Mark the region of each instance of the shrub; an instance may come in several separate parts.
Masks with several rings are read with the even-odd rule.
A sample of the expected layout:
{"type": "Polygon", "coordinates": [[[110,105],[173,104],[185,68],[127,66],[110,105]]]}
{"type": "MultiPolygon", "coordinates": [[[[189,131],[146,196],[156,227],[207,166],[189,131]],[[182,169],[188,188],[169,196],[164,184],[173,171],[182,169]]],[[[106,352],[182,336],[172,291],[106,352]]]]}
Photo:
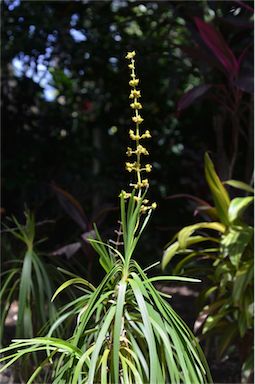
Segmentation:
{"type": "MultiPolygon", "coordinates": [[[[163,270],[175,256],[179,260],[172,272],[177,274],[186,273],[207,276],[209,280],[209,286],[200,294],[199,301],[203,307],[198,319],[203,334],[208,340],[218,334],[218,351],[220,356],[227,355],[233,347],[238,348],[240,358],[244,371],[252,367],[253,355],[252,339],[253,329],[253,301],[254,267],[253,228],[244,221],[243,214],[253,201],[253,196],[236,197],[231,200],[228,191],[217,175],[210,157],[206,153],[205,158],[205,176],[212,195],[215,206],[206,205],[199,207],[200,211],[207,214],[211,220],[207,222],[202,222],[182,228],[174,237],[165,250],[162,262],[163,270]]],[[[225,184],[252,194],[254,190],[245,183],[229,179],[225,184]]]]}
{"type": "Polygon", "coordinates": [[[27,210],[25,213],[26,222],[23,226],[14,216],[12,220],[15,227],[7,227],[6,231],[21,242],[25,248],[22,248],[21,257],[16,253],[14,256],[12,249],[8,251],[3,266],[1,275],[2,281],[0,294],[1,304],[1,340],[3,340],[3,334],[5,321],[9,311],[10,307],[14,300],[18,300],[18,312],[17,323],[15,333],[15,337],[32,337],[38,334],[47,321],[52,322],[56,319],[56,309],[54,304],[50,300],[56,288],[60,282],[60,272],[54,271],[44,257],[36,249],[35,241],[36,227],[34,214],[27,210]]]}

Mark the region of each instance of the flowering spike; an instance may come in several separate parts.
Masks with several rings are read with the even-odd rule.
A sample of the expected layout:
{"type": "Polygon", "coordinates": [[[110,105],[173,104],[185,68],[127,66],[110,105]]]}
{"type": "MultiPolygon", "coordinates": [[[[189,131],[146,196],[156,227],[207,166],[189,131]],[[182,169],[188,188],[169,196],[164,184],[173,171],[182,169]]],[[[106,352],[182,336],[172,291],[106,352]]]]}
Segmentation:
{"type": "Polygon", "coordinates": [[[130,105],[132,109],[142,109],[142,107],[141,103],[137,102],[133,102],[135,103],[131,103],[130,105]]]}
{"type": "MultiPolygon", "coordinates": [[[[129,85],[133,87],[136,87],[138,85],[139,81],[139,79],[137,79],[133,78],[133,79],[129,81],[129,85]]],[[[132,75],[131,73],[131,76],[132,77],[135,77],[133,76],[132,75]]]]}
{"type": "Polygon", "coordinates": [[[136,54],[136,52],[134,51],[130,52],[128,52],[125,58],[128,59],[133,59],[136,54]]]}
{"type": "Polygon", "coordinates": [[[136,116],[132,117],[132,119],[135,123],[140,124],[145,120],[138,114],[136,116]]]}
{"type": "Polygon", "coordinates": [[[140,98],[141,96],[141,95],[140,91],[136,90],[131,90],[131,92],[129,98],[133,99],[134,98],[140,98]]]}
{"type": "MultiPolygon", "coordinates": [[[[135,62],[134,58],[136,54],[135,51],[127,52],[126,59],[130,60],[128,67],[131,71],[129,84],[132,88],[129,97],[133,102],[129,105],[135,113],[131,120],[135,123],[135,129],[130,129],[129,132],[130,139],[135,142],[135,148],[128,147],[126,153],[128,157],[133,157],[131,156],[136,155],[136,161],[132,162],[126,162],[125,166],[128,172],[135,172],[137,179],[135,183],[129,184],[137,191],[134,195],[134,200],[138,202],[139,200],[140,202],[143,189],[149,188],[149,183],[147,178],[142,178],[143,172],[149,173],[152,169],[152,164],[146,164],[142,167],[141,160],[142,155],[149,155],[148,151],[145,147],[141,145],[140,140],[145,139],[151,138],[150,130],[145,130],[144,133],[140,133],[140,125],[144,120],[138,112],[138,111],[142,109],[142,104],[138,100],[141,96],[141,91],[136,89],[139,83],[139,79],[136,77],[135,68],[135,62]]],[[[142,203],[141,209],[141,213],[145,213],[149,210],[156,208],[156,202],[149,205],[149,201],[145,198],[142,203]]],[[[125,192],[125,196],[127,199],[130,195],[125,192]]]]}

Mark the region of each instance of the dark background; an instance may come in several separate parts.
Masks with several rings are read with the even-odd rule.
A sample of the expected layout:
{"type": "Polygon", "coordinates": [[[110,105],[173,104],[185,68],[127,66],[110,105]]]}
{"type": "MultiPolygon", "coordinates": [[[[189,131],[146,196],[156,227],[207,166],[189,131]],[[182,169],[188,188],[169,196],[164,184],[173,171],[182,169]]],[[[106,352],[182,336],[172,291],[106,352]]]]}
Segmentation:
{"type": "MultiPolygon", "coordinates": [[[[142,94],[144,127],[152,132],[153,137],[149,144],[152,164],[150,196],[159,206],[144,237],[144,242],[137,256],[145,265],[161,258],[164,245],[181,226],[194,222],[192,201],[186,199],[167,200],[166,197],[177,193],[192,194],[205,199],[210,199],[203,172],[203,158],[205,151],[209,151],[221,176],[226,180],[228,175],[222,153],[230,157],[233,150],[231,121],[226,117],[228,112],[211,93],[191,101],[189,108],[178,112],[178,102],[187,90],[202,84],[229,84],[229,76],[220,71],[211,52],[202,41],[194,22],[194,17],[210,22],[222,35],[236,57],[244,56],[239,84],[242,95],[241,108],[233,112],[240,124],[240,137],[232,178],[250,182],[252,173],[252,101],[250,93],[253,69],[253,43],[252,2],[230,1],[18,1],[1,1],[2,17],[2,180],[2,219],[14,214],[22,222],[25,205],[35,211],[37,221],[54,220],[43,229],[49,239],[41,246],[51,251],[78,239],[82,230],[62,209],[51,186],[51,182],[72,194],[80,203],[89,219],[106,207],[118,207],[118,193],[129,184],[129,175],[124,170],[125,156],[131,119],[129,104],[129,73],[125,56],[128,50],[137,50],[136,63],[142,94]],[[205,60],[202,54],[203,48],[205,53],[210,60],[205,60]]],[[[110,209],[100,229],[108,236],[114,227],[119,212],[110,209]]]]}

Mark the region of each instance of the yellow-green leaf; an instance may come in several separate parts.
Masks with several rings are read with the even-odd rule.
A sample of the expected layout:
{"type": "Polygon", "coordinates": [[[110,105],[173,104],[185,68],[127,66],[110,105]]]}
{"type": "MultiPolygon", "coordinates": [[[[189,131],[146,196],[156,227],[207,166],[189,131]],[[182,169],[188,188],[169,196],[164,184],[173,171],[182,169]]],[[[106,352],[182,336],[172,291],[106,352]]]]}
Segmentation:
{"type": "Polygon", "coordinates": [[[233,180],[232,179],[224,182],[224,184],[226,184],[237,189],[240,189],[253,194],[254,193],[254,189],[248,184],[245,183],[241,181],[233,180]]]}
{"type": "Polygon", "coordinates": [[[228,211],[229,220],[232,224],[234,222],[241,217],[243,213],[249,205],[253,202],[254,198],[250,196],[251,197],[242,197],[234,198],[231,202],[228,211]]]}
{"type": "Polygon", "coordinates": [[[213,199],[220,219],[224,224],[228,225],[228,208],[230,203],[230,199],[228,193],[223,184],[219,178],[215,170],[215,168],[207,152],[205,155],[205,174],[207,182],[212,193],[213,199]]]}

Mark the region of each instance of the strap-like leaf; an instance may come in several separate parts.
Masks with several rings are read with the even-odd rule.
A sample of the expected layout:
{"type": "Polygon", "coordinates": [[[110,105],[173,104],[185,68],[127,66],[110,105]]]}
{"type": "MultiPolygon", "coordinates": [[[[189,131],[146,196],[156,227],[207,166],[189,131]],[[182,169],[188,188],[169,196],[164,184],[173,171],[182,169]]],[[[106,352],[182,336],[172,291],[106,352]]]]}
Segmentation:
{"type": "Polygon", "coordinates": [[[239,66],[238,62],[229,46],[227,44],[220,32],[216,30],[212,24],[206,23],[196,16],[194,19],[197,27],[202,38],[207,46],[208,46],[219,61],[225,70],[229,77],[234,78],[232,77],[236,76],[239,70],[239,66]]]}
{"type": "Polygon", "coordinates": [[[88,229],[89,222],[83,210],[83,209],[79,203],[72,195],[55,184],[52,183],[51,186],[57,197],[61,205],[67,214],[85,231],[88,229]]]}
{"type": "Polygon", "coordinates": [[[194,87],[185,93],[181,98],[178,103],[177,108],[178,111],[181,111],[187,108],[191,105],[198,99],[200,99],[203,95],[207,93],[208,91],[212,86],[213,85],[207,84],[202,84],[198,86],[196,86],[194,87]]]}
{"type": "Polygon", "coordinates": [[[94,377],[100,351],[101,350],[105,340],[105,338],[111,323],[114,317],[116,309],[116,306],[111,306],[111,307],[106,315],[102,324],[102,327],[98,335],[93,352],[91,357],[91,361],[90,365],[89,370],[88,384],[94,384],[95,382],[95,377],[94,377]]]}
{"type": "Polygon", "coordinates": [[[95,290],[95,287],[90,283],[84,279],[82,278],[74,278],[69,280],[64,283],[57,289],[52,298],[51,301],[55,301],[54,300],[59,293],[63,290],[67,288],[68,286],[76,284],[80,284],[84,285],[88,287],[93,291],[95,290]]]}
{"type": "Polygon", "coordinates": [[[238,197],[233,199],[230,204],[229,207],[228,213],[230,222],[233,223],[238,219],[240,219],[243,213],[249,206],[249,205],[253,203],[254,199],[254,198],[250,196],[251,197],[238,197]]]}
{"type": "Polygon", "coordinates": [[[218,215],[220,219],[223,224],[227,225],[229,224],[228,219],[228,208],[230,203],[230,199],[227,190],[225,189],[216,172],[213,164],[207,152],[205,155],[205,174],[207,182],[211,191],[214,202],[217,209],[218,215]]]}
{"type": "Polygon", "coordinates": [[[234,180],[231,179],[224,182],[223,184],[226,184],[237,189],[240,189],[250,193],[254,194],[254,190],[250,185],[240,181],[234,180]]]}
{"type": "Polygon", "coordinates": [[[218,222],[208,222],[210,223],[205,222],[201,222],[190,226],[185,227],[178,233],[178,237],[179,247],[182,249],[184,249],[191,245],[201,241],[201,237],[191,237],[192,234],[196,231],[202,229],[211,229],[221,233],[225,233],[225,226],[222,224],[218,222]]]}
{"type": "Polygon", "coordinates": [[[150,383],[158,383],[157,377],[158,363],[158,355],[157,353],[155,339],[151,324],[145,299],[141,290],[144,287],[139,277],[135,274],[132,274],[134,278],[129,280],[131,286],[133,291],[143,320],[144,328],[144,334],[147,341],[149,351],[150,365],[150,383]]]}
{"type": "Polygon", "coordinates": [[[120,340],[122,324],[123,311],[125,299],[126,288],[127,284],[125,280],[121,280],[118,286],[118,295],[116,307],[114,326],[113,337],[113,355],[114,377],[114,381],[117,383],[119,380],[119,360],[120,340]]]}

